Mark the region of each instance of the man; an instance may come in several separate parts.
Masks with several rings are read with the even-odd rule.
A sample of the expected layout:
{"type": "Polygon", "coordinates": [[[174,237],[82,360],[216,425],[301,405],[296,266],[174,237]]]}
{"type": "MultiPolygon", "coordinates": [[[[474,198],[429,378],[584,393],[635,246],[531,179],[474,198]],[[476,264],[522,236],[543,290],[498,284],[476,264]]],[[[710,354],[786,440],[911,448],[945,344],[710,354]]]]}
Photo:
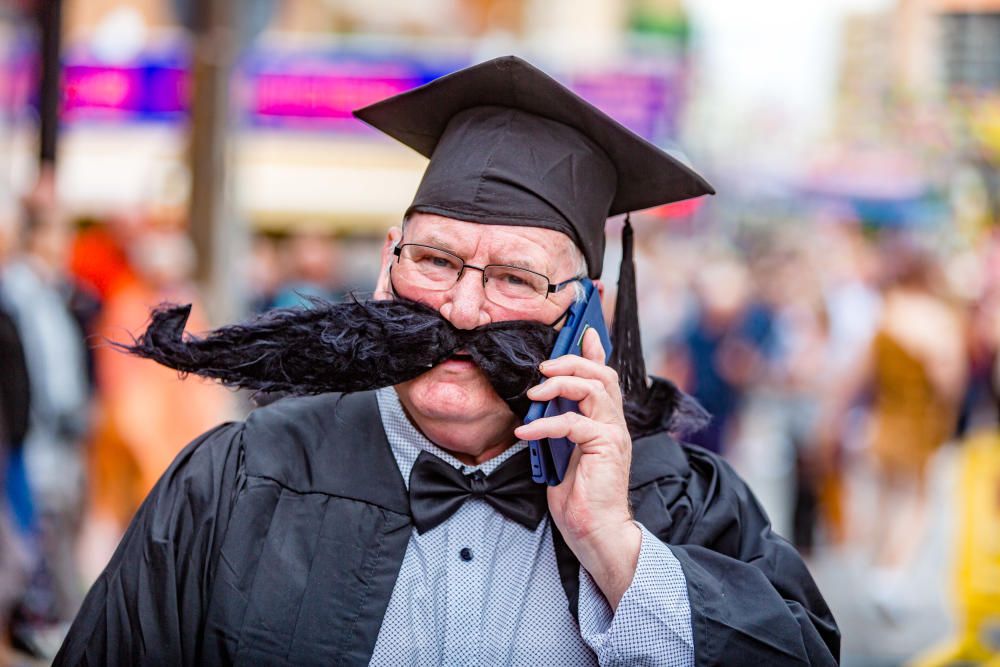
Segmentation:
{"type": "Polygon", "coordinates": [[[178,368],[256,389],[317,393],[325,384],[358,393],[286,399],[206,434],[182,453],[144,504],[107,569],[92,590],[56,662],[60,664],[337,664],[352,665],[833,664],[840,640],[832,618],[795,550],[771,533],[766,518],[747,488],[726,465],[702,450],[681,447],[665,433],[691,405],[663,384],[648,385],[635,348],[634,297],[628,242],[620,289],[614,357],[629,404],[596,336],[584,337],[583,357],[567,356],[542,364],[543,383],[535,368],[576,296],[579,279],[600,277],[607,216],[712,191],[691,169],[632,134],[539,71],[517,58],[502,58],[470,68],[358,112],[359,117],[432,158],[403,227],[388,232],[375,301],[282,313],[194,340],[181,340],[185,309],[160,311],[132,350],[178,368]],[[578,443],[563,483],[549,488],[531,483],[525,440],[560,436],[578,443]],[[546,401],[558,396],[579,401],[580,411],[519,426],[527,400],[546,401]],[[510,376],[531,380],[520,389],[510,376]]]}

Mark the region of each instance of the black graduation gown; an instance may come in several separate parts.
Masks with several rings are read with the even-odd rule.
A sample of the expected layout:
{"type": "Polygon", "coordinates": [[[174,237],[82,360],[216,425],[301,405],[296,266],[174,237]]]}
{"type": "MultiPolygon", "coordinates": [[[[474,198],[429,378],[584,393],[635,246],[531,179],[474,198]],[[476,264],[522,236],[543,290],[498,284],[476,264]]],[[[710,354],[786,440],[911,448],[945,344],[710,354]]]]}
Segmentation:
{"type": "MultiPolygon", "coordinates": [[[[245,422],[225,424],[200,437],[179,455],[139,510],[110,563],[90,591],[54,664],[59,665],[213,665],[217,664],[368,665],[411,533],[406,489],[386,439],[373,392],[287,399],[253,412],[245,422]]],[[[671,546],[687,577],[697,665],[836,664],[840,633],[796,550],[771,532],[766,516],[746,486],[724,462],[704,450],[680,445],[662,434],[635,440],[630,494],[637,519],[671,546]]],[[[579,566],[560,538],[555,545],[569,604],[576,611],[579,566]]]]}

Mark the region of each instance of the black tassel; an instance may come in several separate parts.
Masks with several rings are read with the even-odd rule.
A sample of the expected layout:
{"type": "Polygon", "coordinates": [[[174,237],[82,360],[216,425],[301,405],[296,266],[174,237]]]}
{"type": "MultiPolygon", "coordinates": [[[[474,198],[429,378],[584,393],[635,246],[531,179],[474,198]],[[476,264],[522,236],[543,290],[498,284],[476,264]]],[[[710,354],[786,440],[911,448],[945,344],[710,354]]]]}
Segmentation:
{"type": "Polygon", "coordinates": [[[641,346],[636,288],[633,230],[627,213],[622,233],[622,255],[612,332],[613,351],[609,363],[617,372],[625,401],[644,403],[649,386],[641,346]]]}

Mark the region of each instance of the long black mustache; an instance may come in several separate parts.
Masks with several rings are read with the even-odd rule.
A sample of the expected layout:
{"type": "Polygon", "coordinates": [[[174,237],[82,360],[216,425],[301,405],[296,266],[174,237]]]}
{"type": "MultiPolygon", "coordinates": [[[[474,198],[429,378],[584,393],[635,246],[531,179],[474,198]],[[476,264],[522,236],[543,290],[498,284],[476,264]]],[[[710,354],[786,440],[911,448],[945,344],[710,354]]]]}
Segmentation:
{"type": "Polygon", "coordinates": [[[152,311],[149,327],[129,345],[111,343],[126,352],[155,361],[180,372],[218,380],[225,385],[268,394],[310,395],[331,392],[354,392],[380,388],[411,380],[457,353],[467,354],[483,371],[498,395],[521,417],[527,410],[526,391],[543,379],[537,367],[548,357],[557,333],[550,325],[530,321],[495,322],[470,330],[457,329],[434,309],[421,303],[398,298],[394,300],[350,300],[337,304],[313,298],[308,307],[275,309],[244,323],[217,328],[201,338],[183,333],[192,306],[163,304],[152,311]]]}
{"type": "MultiPolygon", "coordinates": [[[[493,323],[471,330],[457,329],[434,308],[398,297],[394,300],[350,300],[340,304],[312,298],[308,307],[275,309],[242,324],[223,326],[200,338],[184,332],[192,306],[163,304],[152,311],[150,326],[129,345],[111,342],[117,349],[152,360],[178,371],[220,381],[224,385],[266,395],[311,395],[332,392],[346,393],[376,389],[412,380],[458,352],[466,354],[482,369],[495,391],[521,419],[530,405],[525,392],[543,379],[538,367],[550,355],[557,333],[550,325],[532,321],[509,321],[493,323]]],[[[625,417],[633,438],[664,431],[680,436],[701,429],[711,419],[698,402],[662,378],[651,378],[647,386],[634,388],[625,398],[625,417]]]]}

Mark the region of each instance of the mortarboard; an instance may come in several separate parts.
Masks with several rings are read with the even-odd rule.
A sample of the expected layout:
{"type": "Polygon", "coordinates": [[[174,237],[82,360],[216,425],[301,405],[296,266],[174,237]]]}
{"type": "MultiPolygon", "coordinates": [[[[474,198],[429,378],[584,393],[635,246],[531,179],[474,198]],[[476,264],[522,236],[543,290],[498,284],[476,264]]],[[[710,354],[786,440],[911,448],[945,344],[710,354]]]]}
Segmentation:
{"type": "MultiPolygon", "coordinates": [[[[605,244],[604,228],[607,217],[713,193],[713,188],[676,153],[667,152],[640,137],[520,57],[508,56],[477,64],[353,112],[356,117],[431,159],[407,213],[419,211],[477,223],[544,227],[568,234],[584,254],[591,278],[601,277],[605,244]]],[[[623,236],[623,255],[613,329],[614,349],[612,364],[619,371],[626,396],[645,386],[646,378],[639,343],[631,227],[627,222],[623,236]]]]}

